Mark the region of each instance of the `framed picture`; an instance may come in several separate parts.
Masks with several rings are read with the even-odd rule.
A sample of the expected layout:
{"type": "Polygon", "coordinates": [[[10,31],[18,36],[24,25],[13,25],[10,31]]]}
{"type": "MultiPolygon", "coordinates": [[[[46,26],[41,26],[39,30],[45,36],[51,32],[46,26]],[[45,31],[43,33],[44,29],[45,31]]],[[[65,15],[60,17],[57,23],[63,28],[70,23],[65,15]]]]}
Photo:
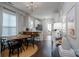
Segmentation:
{"type": "Polygon", "coordinates": [[[69,36],[74,39],[76,38],[76,27],[75,23],[76,19],[75,11],[75,7],[74,7],[68,12],[67,17],[67,30],[68,36],[69,36]]]}
{"type": "Polygon", "coordinates": [[[40,24],[38,24],[36,28],[36,30],[38,30],[42,31],[42,25],[40,24]]]}

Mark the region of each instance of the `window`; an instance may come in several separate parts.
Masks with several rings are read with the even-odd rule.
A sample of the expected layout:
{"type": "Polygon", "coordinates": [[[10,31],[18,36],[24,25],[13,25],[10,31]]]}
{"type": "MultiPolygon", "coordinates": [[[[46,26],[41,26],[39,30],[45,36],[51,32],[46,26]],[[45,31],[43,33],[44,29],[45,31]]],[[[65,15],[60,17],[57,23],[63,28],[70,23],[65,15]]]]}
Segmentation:
{"type": "Polygon", "coordinates": [[[62,29],[62,26],[66,25],[64,23],[64,25],[61,23],[54,23],[54,29],[62,29]]]}
{"type": "Polygon", "coordinates": [[[17,15],[6,12],[3,12],[3,22],[2,35],[6,36],[15,35],[16,35],[16,16],[17,15]]]}
{"type": "Polygon", "coordinates": [[[52,25],[50,24],[48,24],[48,31],[51,31],[52,29],[52,25]]]}
{"type": "Polygon", "coordinates": [[[33,29],[34,25],[33,18],[29,17],[29,28],[32,29],[33,29]]]}

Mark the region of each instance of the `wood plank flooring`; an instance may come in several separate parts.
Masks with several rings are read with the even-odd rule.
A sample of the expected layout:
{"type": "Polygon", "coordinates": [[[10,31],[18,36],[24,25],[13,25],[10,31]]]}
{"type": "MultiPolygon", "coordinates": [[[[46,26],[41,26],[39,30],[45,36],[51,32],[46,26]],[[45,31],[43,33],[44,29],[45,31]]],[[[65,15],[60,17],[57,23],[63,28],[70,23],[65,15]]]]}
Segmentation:
{"type": "Polygon", "coordinates": [[[57,47],[54,52],[53,50],[52,52],[53,47],[52,49],[53,45],[53,41],[52,43],[51,38],[48,38],[52,36],[49,36],[46,38],[47,39],[40,42],[37,44],[39,49],[32,57],[60,57],[59,52],[57,47]]]}

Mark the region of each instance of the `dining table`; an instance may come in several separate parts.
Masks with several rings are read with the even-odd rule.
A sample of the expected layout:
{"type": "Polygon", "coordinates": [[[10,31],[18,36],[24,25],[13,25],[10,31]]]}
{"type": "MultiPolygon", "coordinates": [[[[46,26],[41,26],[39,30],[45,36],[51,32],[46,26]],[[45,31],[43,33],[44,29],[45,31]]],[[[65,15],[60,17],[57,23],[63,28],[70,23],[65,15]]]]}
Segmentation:
{"type": "Polygon", "coordinates": [[[23,31],[23,34],[12,35],[8,36],[0,36],[0,42],[1,40],[1,39],[9,41],[8,40],[12,41],[10,40],[21,40],[31,37],[34,41],[34,38],[40,34],[40,32],[29,32],[23,31]]]}
{"type": "Polygon", "coordinates": [[[9,36],[1,36],[0,38],[6,38],[8,40],[16,40],[17,39],[18,40],[31,37],[31,35],[23,35],[19,34],[21,35],[17,35],[9,36]]]}

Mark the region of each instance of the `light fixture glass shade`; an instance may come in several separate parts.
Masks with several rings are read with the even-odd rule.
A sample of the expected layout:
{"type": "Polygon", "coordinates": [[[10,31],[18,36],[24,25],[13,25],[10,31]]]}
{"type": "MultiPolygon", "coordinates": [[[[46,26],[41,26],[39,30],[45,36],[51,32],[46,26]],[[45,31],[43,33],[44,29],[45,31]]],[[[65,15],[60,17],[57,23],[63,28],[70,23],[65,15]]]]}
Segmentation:
{"type": "Polygon", "coordinates": [[[24,3],[28,9],[34,9],[38,7],[39,5],[39,3],[37,2],[26,2],[28,3],[24,3]]]}

